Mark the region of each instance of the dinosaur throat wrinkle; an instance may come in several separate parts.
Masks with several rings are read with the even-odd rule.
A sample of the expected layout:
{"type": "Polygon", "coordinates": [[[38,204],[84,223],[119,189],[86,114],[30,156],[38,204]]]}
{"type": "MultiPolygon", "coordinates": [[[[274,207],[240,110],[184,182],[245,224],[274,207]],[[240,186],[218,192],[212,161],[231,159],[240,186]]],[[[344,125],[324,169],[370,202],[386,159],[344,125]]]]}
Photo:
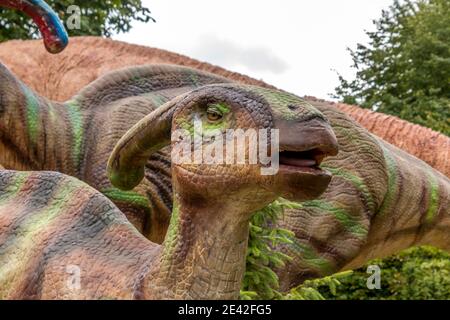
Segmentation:
{"type": "Polygon", "coordinates": [[[171,223],[165,240],[159,269],[166,271],[160,277],[173,293],[173,298],[181,298],[204,299],[213,297],[217,299],[237,299],[245,268],[245,258],[248,240],[249,224],[244,222],[238,223],[233,223],[226,217],[217,217],[218,209],[200,209],[182,205],[179,201],[174,206],[171,223]],[[183,292],[183,296],[178,295],[178,292],[183,292]]]}

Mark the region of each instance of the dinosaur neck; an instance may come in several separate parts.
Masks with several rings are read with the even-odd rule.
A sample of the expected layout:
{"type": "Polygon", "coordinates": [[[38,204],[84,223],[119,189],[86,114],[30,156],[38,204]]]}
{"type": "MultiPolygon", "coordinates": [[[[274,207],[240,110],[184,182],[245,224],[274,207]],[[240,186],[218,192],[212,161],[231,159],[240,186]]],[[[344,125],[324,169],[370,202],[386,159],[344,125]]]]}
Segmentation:
{"type": "Polygon", "coordinates": [[[71,131],[68,127],[69,111],[64,105],[51,102],[39,96],[16,78],[7,68],[0,63],[0,162],[7,168],[19,170],[56,170],[61,171],[72,164],[71,160],[60,151],[71,145],[71,131]]]}
{"type": "Polygon", "coordinates": [[[449,213],[450,201],[450,182],[448,178],[412,156],[392,146],[386,145],[383,148],[386,160],[388,173],[388,190],[378,212],[372,219],[369,233],[366,244],[362,249],[360,254],[350,264],[346,269],[360,266],[371,259],[385,257],[399,252],[412,246],[425,245],[431,245],[446,250],[450,249],[448,238],[450,230],[450,217],[449,213]]]}
{"type": "Polygon", "coordinates": [[[176,299],[237,299],[245,269],[245,260],[249,230],[248,215],[235,211],[218,202],[205,204],[201,199],[195,203],[184,201],[185,198],[176,193],[174,203],[173,213],[170,226],[164,243],[155,283],[150,278],[148,284],[155,284],[157,288],[164,288],[164,294],[176,299]]]}

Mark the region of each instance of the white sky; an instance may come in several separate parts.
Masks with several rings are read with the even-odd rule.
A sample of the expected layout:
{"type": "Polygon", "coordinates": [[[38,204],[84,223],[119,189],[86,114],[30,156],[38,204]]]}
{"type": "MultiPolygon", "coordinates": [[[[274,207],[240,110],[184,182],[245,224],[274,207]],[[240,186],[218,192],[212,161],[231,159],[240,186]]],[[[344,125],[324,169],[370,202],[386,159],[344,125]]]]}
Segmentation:
{"type": "Polygon", "coordinates": [[[380,17],[382,9],[387,8],[394,0],[202,0],[142,0],[151,11],[156,23],[134,23],[131,33],[116,35],[113,39],[164,49],[182,54],[260,79],[278,87],[302,96],[307,95],[330,99],[329,95],[339,82],[334,68],[347,78],[352,78],[354,73],[350,67],[352,63],[347,47],[355,48],[357,43],[368,41],[363,30],[374,30],[372,20],[380,17]]]}

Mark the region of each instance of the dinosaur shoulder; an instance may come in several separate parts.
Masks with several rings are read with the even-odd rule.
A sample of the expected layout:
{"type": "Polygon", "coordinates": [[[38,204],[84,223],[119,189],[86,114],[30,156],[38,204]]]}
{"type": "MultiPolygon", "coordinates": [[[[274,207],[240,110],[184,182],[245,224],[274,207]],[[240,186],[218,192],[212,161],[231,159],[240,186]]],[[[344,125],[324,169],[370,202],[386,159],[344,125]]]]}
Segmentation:
{"type": "Polygon", "coordinates": [[[20,222],[24,223],[28,219],[39,222],[44,227],[57,221],[61,224],[76,223],[82,223],[95,224],[107,226],[113,224],[128,224],[127,219],[119,209],[109,200],[96,190],[77,179],[57,172],[24,172],[0,170],[0,234],[7,230],[1,230],[12,224],[2,224],[5,220],[21,217],[20,222]]]}

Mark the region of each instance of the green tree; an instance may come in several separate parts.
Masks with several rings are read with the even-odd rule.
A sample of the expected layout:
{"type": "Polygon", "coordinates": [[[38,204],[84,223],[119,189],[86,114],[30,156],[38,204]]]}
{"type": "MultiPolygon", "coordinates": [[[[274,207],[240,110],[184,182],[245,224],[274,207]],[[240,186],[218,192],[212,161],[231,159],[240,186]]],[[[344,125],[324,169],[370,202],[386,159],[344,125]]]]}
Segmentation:
{"type": "MultiPolygon", "coordinates": [[[[141,0],[110,0],[102,1],[80,0],[47,0],[46,2],[57,12],[62,21],[66,24],[68,19],[74,12],[68,12],[68,8],[72,5],[79,6],[81,13],[80,17],[81,24],[79,29],[67,29],[70,36],[88,35],[109,37],[114,33],[123,33],[128,32],[131,28],[131,22],[135,20],[144,22],[155,21],[150,15],[149,9],[143,6],[141,0]]],[[[34,23],[27,16],[20,12],[2,8],[0,11],[0,42],[12,39],[27,39],[39,37],[39,32],[34,23]]]]}
{"type": "Polygon", "coordinates": [[[358,44],[356,50],[350,50],[356,72],[356,80],[349,81],[340,76],[340,84],[336,89],[335,97],[346,103],[355,104],[377,111],[398,116],[406,120],[429,127],[449,135],[450,129],[450,0],[436,0],[400,1],[396,0],[389,10],[384,10],[380,19],[374,22],[377,31],[366,32],[370,40],[368,44],[358,44]]]}

